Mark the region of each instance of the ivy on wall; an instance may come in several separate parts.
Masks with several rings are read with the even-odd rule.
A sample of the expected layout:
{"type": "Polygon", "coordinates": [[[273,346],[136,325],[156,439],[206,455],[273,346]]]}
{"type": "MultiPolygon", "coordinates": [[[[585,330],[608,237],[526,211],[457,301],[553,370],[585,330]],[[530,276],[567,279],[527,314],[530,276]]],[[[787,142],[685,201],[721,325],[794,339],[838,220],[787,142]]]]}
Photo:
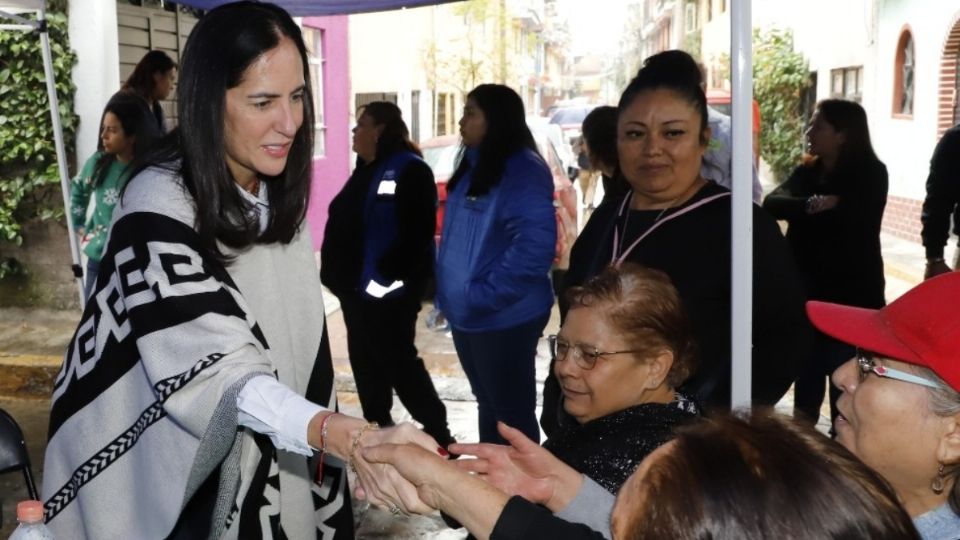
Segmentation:
{"type": "Polygon", "coordinates": [[[802,110],[803,94],[809,83],[808,63],[801,53],[794,51],[792,31],[775,29],[764,32],[754,29],[753,40],[754,60],[754,96],[759,105],[763,124],[761,129],[760,148],[763,159],[770,167],[778,183],[784,181],[796,166],[800,164],[802,156],[804,123],[802,110]]]}
{"type": "MultiPolygon", "coordinates": [[[[21,229],[23,224],[33,220],[61,218],[63,214],[59,174],[39,35],[35,32],[0,30],[0,242],[22,243],[21,229]]],[[[78,118],[74,112],[74,98],[75,88],[71,79],[71,72],[77,58],[70,49],[66,14],[67,0],[48,0],[47,21],[65,146],[69,153],[74,146],[78,118]]],[[[0,279],[9,271],[9,265],[0,265],[0,279]]]]}

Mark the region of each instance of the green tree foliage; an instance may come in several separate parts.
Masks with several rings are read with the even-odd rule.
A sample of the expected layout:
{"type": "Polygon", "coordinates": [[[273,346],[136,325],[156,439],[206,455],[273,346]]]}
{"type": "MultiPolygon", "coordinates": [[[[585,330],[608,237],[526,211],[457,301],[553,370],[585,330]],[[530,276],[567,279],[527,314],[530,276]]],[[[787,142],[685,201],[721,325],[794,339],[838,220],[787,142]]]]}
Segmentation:
{"type": "Polygon", "coordinates": [[[773,172],[777,182],[783,181],[800,162],[802,156],[804,124],[802,114],[802,96],[809,83],[808,63],[801,53],[794,51],[792,31],[775,29],[762,32],[754,29],[753,39],[754,49],[754,96],[759,105],[763,122],[760,143],[761,155],[773,172]]]}
{"type": "MultiPolygon", "coordinates": [[[[59,174],[39,35],[35,32],[0,30],[0,241],[22,244],[21,224],[32,220],[63,216],[59,188],[59,174]]],[[[74,112],[74,86],[71,79],[71,70],[77,59],[69,46],[65,0],[48,1],[49,10],[47,16],[50,40],[65,147],[73,148],[78,119],[74,112]]],[[[0,265],[0,277],[7,273],[0,265]]]]}

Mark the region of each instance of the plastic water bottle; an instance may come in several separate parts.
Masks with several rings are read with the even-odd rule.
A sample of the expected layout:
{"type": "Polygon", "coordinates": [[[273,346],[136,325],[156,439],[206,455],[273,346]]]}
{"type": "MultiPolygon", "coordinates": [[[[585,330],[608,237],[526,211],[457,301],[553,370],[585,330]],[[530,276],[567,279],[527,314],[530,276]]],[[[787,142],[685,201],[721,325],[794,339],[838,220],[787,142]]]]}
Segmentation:
{"type": "Polygon", "coordinates": [[[20,524],[10,537],[10,540],[54,540],[53,534],[46,526],[43,521],[43,507],[41,502],[36,500],[29,500],[18,503],[17,508],[17,519],[20,524]]]}

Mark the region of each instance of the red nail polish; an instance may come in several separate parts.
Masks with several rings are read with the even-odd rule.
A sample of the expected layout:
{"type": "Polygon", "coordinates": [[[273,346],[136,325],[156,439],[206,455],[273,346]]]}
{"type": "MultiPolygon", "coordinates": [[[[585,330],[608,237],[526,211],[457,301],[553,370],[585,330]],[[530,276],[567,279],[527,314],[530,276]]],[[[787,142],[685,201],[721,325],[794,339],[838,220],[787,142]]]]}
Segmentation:
{"type": "Polygon", "coordinates": [[[448,457],[450,455],[449,454],[444,448],[440,447],[437,448],[437,452],[440,456],[444,457],[448,457]]]}

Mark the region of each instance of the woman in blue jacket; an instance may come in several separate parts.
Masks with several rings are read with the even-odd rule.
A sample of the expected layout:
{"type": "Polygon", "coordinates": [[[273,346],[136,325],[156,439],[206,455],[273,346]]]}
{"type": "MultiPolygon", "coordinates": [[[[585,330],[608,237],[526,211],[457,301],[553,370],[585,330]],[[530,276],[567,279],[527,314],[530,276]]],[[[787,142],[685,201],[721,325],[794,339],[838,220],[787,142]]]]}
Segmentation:
{"type": "Polygon", "coordinates": [[[482,84],[470,92],[459,124],[464,148],[461,160],[447,187],[448,195],[436,270],[437,301],[450,322],[456,349],[479,405],[479,439],[484,442],[503,442],[495,428],[498,420],[522,430],[531,439],[540,441],[535,412],[536,389],[534,364],[537,343],[549,317],[553,296],[549,275],[557,240],[552,177],[526,124],[523,103],[515,91],[503,85],[482,84]]]}

